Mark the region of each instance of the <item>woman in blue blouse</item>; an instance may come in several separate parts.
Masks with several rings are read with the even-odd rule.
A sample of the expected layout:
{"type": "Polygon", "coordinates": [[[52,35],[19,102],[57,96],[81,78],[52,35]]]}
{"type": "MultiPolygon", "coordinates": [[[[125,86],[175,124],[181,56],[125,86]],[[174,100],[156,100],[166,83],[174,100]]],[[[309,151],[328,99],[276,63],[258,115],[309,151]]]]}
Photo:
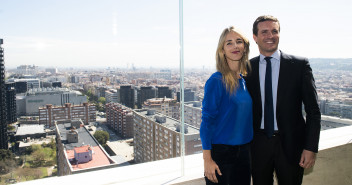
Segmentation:
{"type": "Polygon", "coordinates": [[[250,65],[248,60],[249,50],[249,43],[248,39],[232,26],[223,30],[220,37],[216,53],[216,66],[217,70],[207,81],[205,85],[202,113],[202,121],[200,129],[200,135],[203,149],[204,169],[206,184],[231,184],[250,185],[250,148],[249,143],[252,139],[253,135],[252,122],[252,100],[247,90],[245,82],[242,75],[247,75],[246,66],[250,65]]]}

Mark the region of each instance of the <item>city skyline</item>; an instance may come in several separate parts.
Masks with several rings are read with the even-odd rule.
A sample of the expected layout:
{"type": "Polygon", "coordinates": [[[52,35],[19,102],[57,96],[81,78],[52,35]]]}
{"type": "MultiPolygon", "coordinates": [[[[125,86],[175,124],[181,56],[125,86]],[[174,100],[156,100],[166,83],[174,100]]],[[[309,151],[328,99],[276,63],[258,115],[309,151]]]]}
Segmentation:
{"type": "MultiPolygon", "coordinates": [[[[106,1],[98,3],[94,1],[41,1],[37,0],[27,1],[20,0],[16,1],[0,0],[0,20],[2,24],[0,32],[0,38],[4,38],[5,62],[6,68],[12,68],[27,64],[51,67],[108,67],[125,68],[129,66],[144,67],[178,68],[179,64],[179,38],[178,1],[166,1],[156,0],[148,2],[139,1],[139,2],[106,1]]],[[[348,12],[352,2],[347,0],[327,1],[308,1],[282,2],[272,0],[264,2],[256,1],[235,3],[232,1],[224,0],[222,1],[185,1],[183,5],[184,19],[184,60],[186,68],[197,67],[213,68],[215,64],[214,56],[217,43],[221,31],[229,25],[233,25],[241,29],[251,42],[251,57],[258,55],[257,46],[253,40],[251,31],[253,22],[258,15],[270,14],[279,18],[281,26],[281,42],[279,48],[286,52],[311,58],[351,58],[348,43],[352,42],[352,36],[348,33],[352,32],[352,26],[344,24],[352,19],[352,14],[348,12]]]]}

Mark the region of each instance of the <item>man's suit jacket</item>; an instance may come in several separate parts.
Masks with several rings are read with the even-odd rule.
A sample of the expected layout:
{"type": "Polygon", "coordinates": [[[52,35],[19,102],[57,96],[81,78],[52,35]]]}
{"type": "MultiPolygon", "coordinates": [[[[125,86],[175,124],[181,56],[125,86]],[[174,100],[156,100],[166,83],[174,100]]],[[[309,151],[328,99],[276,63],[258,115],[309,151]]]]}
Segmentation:
{"type": "MultiPolygon", "coordinates": [[[[315,84],[311,68],[307,59],[286,54],[280,51],[281,53],[277,98],[276,113],[276,117],[278,126],[279,134],[284,152],[289,160],[290,162],[298,163],[300,159],[303,149],[315,152],[318,152],[318,144],[319,142],[321,114],[317,101],[317,96],[315,84]],[[302,112],[302,104],[303,102],[306,114],[306,121],[304,118],[302,112]]],[[[259,56],[250,60],[251,65],[251,69],[246,79],[247,87],[251,95],[253,102],[253,126],[254,132],[258,132],[261,126],[262,106],[259,77],[259,56]]]]}

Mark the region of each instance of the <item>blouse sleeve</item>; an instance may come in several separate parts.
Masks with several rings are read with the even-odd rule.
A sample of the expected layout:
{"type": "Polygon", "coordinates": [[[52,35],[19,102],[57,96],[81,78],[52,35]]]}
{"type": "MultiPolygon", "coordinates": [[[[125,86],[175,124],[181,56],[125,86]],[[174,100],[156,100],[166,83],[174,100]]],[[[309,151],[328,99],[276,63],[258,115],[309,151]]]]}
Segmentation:
{"type": "Polygon", "coordinates": [[[210,77],[207,81],[204,88],[204,98],[202,104],[202,122],[200,128],[200,136],[203,150],[209,150],[211,149],[212,139],[212,134],[213,130],[216,125],[215,120],[219,113],[219,108],[222,95],[223,94],[222,89],[223,88],[221,76],[220,78],[212,77],[210,77]]]}

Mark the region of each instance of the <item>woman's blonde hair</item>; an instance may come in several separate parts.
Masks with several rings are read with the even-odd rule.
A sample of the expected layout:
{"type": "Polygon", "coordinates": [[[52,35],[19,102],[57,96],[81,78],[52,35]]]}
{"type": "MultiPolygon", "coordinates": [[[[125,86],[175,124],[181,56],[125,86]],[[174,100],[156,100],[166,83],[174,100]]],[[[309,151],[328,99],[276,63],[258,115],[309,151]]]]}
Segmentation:
{"type": "Polygon", "coordinates": [[[243,39],[244,43],[244,52],[242,57],[239,62],[239,73],[240,73],[244,76],[246,76],[248,72],[246,68],[250,69],[250,64],[248,60],[249,54],[249,46],[250,44],[248,39],[237,29],[233,26],[224,29],[219,39],[218,46],[216,52],[216,68],[218,72],[222,73],[223,79],[224,84],[225,82],[226,90],[231,93],[230,94],[234,93],[238,85],[238,78],[235,73],[232,72],[227,62],[227,60],[225,56],[224,49],[225,40],[228,33],[233,32],[237,34],[243,39]]]}

